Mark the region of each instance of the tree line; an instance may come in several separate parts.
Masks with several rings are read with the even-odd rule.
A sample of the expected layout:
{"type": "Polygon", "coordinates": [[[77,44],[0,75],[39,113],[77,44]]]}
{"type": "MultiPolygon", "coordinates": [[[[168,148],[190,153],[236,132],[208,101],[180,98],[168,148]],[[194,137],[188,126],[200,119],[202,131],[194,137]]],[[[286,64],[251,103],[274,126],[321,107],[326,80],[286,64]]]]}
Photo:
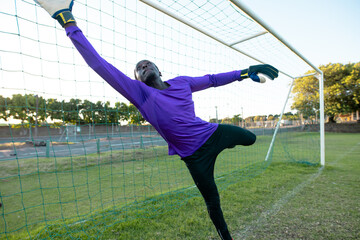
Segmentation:
{"type": "MultiPolygon", "coordinates": [[[[111,107],[109,102],[104,102],[98,101],[94,103],[88,100],[74,99],[67,101],[59,101],[53,98],[46,99],[41,96],[30,94],[23,95],[19,94],[14,94],[11,98],[0,96],[0,118],[6,121],[10,118],[20,120],[22,124],[27,123],[36,124],[40,125],[50,119],[54,122],[77,124],[90,124],[127,122],[130,124],[140,125],[146,121],[136,107],[132,104],[128,104],[121,102],[116,102],[115,107],[111,107]]],[[[239,113],[231,117],[227,117],[223,119],[210,119],[210,122],[216,122],[228,124],[235,124],[237,125],[243,121],[247,123],[262,121],[277,120],[280,115],[268,115],[250,116],[243,119],[239,113]]],[[[283,114],[283,119],[290,120],[299,119],[298,114],[288,113],[283,114]]]]}
{"type": "MultiPolygon", "coordinates": [[[[146,121],[134,105],[121,102],[116,102],[115,107],[111,107],[109,102],[104,102],[98,101],[94,103],[88,100],[74,99],[67,101],[60,101],[54,98],[45,99],[41,96],[30,94],[23,95],[19,94],[14,94],[11,98],[0,96],[0,118],[6,121],[10,118],[21,120],[22,123],[29,122],[33,124],[40,124],[45,122],[49,119],[55,122],[84,124],[111,123],[127,122],[131,124],[141,124],[146,121]]],[[[337,114],[347,114],[355,112],[360,109],[360,62],[358,63],[341,64],[339,63],[323,65],[318,68],[324,72],[324,89],[325,115],[329,117],[329,121],[334,121],[337,114]]],[[[283,120],[293,120],[302,118],[308,120],[315,119],[319,113],[319,80],[313,76],[306,77],[295,79],[292,91],[293,97],[293,102],[291,109],[297,111],[294,113],[288,112],[283,115],[283,120]]],[[[210,119],[210,122],[220,122],[234,124],[241,122],[251,122],[277,120],[279,115],[250,116],[245,119],[239,114],[223,119],[210,119]]]]}
{"type": "Polygon", "coordinates": [[[115,107],[111,107],[109,102],[104,102],[98,101],[94,103],[88,100],[74,99],[60,101],[54,98],[45,99],[41,96],[30,94],[23,95],[19,94],[14,94],[11,98],[0,96],[0,118],[6,121],[10,118],[19,120],[23,123],[27,122],[33,124],[40,124],[44,123],[50,118],[53,122],[57,122],[79,124],[118,123],[122,121],[125,121],[131,124],[141,124],[145,122],[145,119],[134,105],[121,102],[116,102],[115,107]]]}
{"type": "MultiPolygon", "coordinates": [[[[259,122],[264,121],[275,121],[279,120],[280,114],[278,114],[272,115],[274,114],[264,115],[251,116],[244,118],[242,118],[240,114],[237,114],[232,117],[227,117],[222,119],[218,119],[214,118],[210,119],[210,122],[217,123],[240,125],[241,125],[242,122],[247,123],[259,122]]],[[[285,120],[296,120],[300,119],[300,117],[299,113],[296,113],[288,112],[283,114],[282,119],[285,120]]]]}

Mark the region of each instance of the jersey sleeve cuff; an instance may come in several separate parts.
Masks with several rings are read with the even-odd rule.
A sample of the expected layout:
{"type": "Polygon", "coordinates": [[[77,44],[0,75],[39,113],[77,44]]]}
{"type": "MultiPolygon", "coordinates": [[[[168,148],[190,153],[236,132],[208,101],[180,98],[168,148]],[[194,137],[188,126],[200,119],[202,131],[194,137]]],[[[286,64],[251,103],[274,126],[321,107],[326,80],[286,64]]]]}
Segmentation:
{"type": "Polygon", "coordinates": [[[72,36],[70,35],[78,31],[82,32],[80,28],[76,26],[72,26],[68,27],[65,29],[67,37],[68,36],[72,36]]]}

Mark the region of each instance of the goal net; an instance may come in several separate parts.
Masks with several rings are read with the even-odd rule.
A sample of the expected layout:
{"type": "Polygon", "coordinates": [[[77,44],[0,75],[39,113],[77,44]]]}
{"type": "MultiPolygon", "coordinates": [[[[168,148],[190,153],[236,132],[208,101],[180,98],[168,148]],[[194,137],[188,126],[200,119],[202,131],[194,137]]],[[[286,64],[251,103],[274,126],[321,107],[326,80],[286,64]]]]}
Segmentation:
{"type": "MultiPolygon", "coordinates": [[[[167,155],[167,145],[154,128],[145,121],[135,107],[90,69],[75,49],[62,28],[42,9],[31,0],[2,1],[0,12],[0,120],[0,238],[98,238],[109,226],[136,218],[153,216],[177,207],[193,196],[199,196],[186,167],[179,157],[167,155]]],[[[271,162],[320,164],[319,100],[305,113],[293,107],[295,93],[292,89],[294,80],[305,74],[318,72],[315,68],[250,16],[233,2],[224,0],[204,1],[147,0],[143,1],[77,0],[74,5],[73,13],[82,31],[102,57],[133,79],[134,64],[143,59],[149,59],[158,66],[165,80],[181,75],[198,76],[244,69],[252,65],[263,63],[271,64],[280,70],[279,78],[261,85],[248,79],[217,88],[212,88],[193,94],[197,116],[207,121],[240,126],[257,134],[257,143],[249,147],[238,147],[224,151],[217,159],[215,171],[216,180],[220,190],[232,183],[251,178],[262,172],[271,162]]]]}

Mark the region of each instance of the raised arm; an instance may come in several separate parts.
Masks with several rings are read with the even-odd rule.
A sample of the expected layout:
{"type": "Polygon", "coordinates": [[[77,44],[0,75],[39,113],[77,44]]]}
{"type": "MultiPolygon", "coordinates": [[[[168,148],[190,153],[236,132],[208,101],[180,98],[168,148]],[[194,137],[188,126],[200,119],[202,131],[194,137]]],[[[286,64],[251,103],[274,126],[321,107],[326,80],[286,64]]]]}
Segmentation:
{"type": "Polygon", "coordinates": [[[81,30],[77,26],[76,22],[71,12],[73,4],[73,0],[37,0],[36,2],[40,4],[52,17],[58,20],[61,25],[66,29],[66,33],[73,43],[88,65],[116,90],[136,106],[139,107],[146,99],[148,92],[148,87],[144,84],[136,80],[133,80],[120,71],[100,56],[83,34],[81,30]]]}
{"type": "Polygon", "coordinates": [[[144,84],[137,80],[133,80],[127,76],[105,60],[98,54],[90,43],[83,34],[80,29],[72,24],[69,24],[69,26],[65,25],[67,34],[77,49],[89,66],[117,91],[138,107],[144,102],[147,96],[147,91],[148,87],[144,84]]]}

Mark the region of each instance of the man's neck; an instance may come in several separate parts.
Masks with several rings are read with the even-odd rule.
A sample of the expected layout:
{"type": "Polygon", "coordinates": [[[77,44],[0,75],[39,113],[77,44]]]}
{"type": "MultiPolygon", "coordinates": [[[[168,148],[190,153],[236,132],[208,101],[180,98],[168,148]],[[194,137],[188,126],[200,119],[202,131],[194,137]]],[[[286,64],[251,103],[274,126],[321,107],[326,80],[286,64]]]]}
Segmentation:
{"type": "Polygon", "coordinates": [[[150,81],[147,85],[156,89],[161,90],[167,89],[169,86],[170,85],[166,83],[161,80],[161,78],[157,78],[156,80],[152,81],[150,81]]]}

